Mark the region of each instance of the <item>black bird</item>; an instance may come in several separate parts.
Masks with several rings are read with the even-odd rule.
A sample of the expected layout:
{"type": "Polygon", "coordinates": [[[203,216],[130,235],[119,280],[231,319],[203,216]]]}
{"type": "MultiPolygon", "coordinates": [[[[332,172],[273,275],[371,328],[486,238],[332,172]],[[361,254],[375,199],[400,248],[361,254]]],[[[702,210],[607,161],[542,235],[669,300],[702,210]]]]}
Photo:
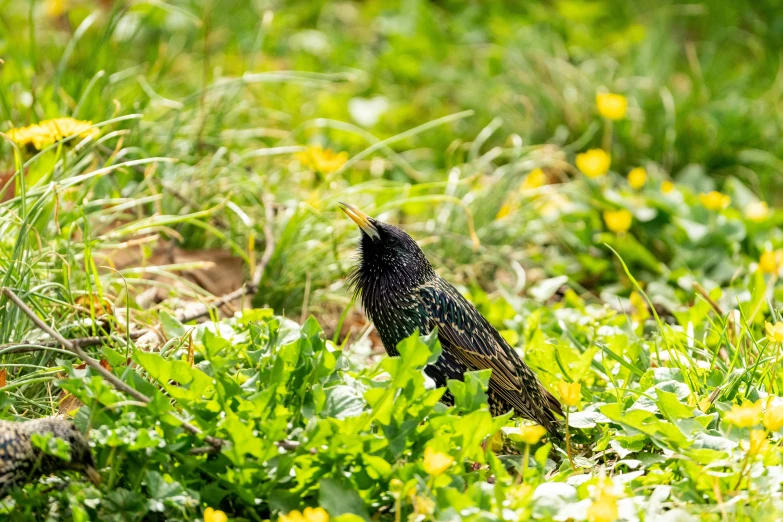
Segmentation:
{"type": "MultiPolygon", "coordinates": [[[[373,322],[389,355],[398,355],[396,345],[418,329],[424,335],[436,328],[443,352],[437,362],[424,369],[439,387],[445,387],[448,379],[463,380],[465,371],[492,369],[488,392],[491,413],[496,416],[513,410],[520,416],[534,421],[545,427],[551,435],[560,438],[554,414],[563,415],[560,403],[541,383],[533,372],[491,324],[449,283],[437,275],[421,249],[409,235],[397,227],[373,219],[350,205],[340,203],[340,207],[361,229],[358,265],[349,279],[354,290],[360,297],[365,312],[373,322]]],[[[453,404],[453,398],[447,391],[442,400],[448,404],[453,404]]]]}
{"type": "Polygon", "coordinates": [[[23,422],[0,421],[0,498],[4,497],[13,486],[20,485],[38,478],[39,476],[65,470],[79,471],[96,485],[100,483],[100,475],[96,469],[89,444],[72,423],[64,418],[49,417],[23,422]],[[62,439],[70,444],[70,462],[44,453],[32,444],[32,436],[37,433],[42,435],[50,434],[54,437],[62,439]]]}

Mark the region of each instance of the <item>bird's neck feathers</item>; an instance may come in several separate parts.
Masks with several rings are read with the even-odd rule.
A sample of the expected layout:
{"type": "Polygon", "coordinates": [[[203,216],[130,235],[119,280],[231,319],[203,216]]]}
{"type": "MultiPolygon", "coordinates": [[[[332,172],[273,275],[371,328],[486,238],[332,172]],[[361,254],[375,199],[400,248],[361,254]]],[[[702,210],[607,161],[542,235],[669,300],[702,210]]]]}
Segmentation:
{"type": "Polygon", "coordinates": [[[360,295],[365,309],[369,310],[382,303],[388,306],[411,295],[419,287],[437,276],[423,252],[416,246],[412,239],[408,238],[415,248],[386,248],[373,242],[371,238],[364,236],[360,242],[358,264],[350,278],[350,282],[355,292],[360,295]]]}

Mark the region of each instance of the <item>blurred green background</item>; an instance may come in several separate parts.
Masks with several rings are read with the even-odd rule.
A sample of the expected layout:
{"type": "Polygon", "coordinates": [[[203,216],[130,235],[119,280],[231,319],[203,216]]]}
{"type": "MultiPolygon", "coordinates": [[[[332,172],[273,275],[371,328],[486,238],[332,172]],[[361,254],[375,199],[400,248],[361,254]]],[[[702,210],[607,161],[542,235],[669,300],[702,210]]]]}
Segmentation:
{"type": "MultiPolygon", "coordinates": [[[[783,148],[781,120],[783,12],[776,1],[702,3],[597,1],[513,2],[427,2],[418,0],[347,2],[272,2],[256,1],[142,2],[58,0],[21,1],[5,0],[0,3],[0,54],[4,55],[0,116],[14,126],[70,111],[99,71],[105,72],[92,89],[103,94],[83,101],[79,115],[98,121],[115,114],[114,98],[122,111],[139,111],[170,126],[177,117],[176,106],[164,103],[195,97],[202,86],[244,74],[291,70],[344,74],[343,81],[316,88],[313,83],[289,82],[248,89],[240,106],[212,114],[203,131],[214,147],[226,143],[213,134],[230,118],[233,124],[256,130],[257,145],[278,143],[283,130],[289,140],[313,137],[312,119],[317,117],[357,123],[382,139],[438,117],[470,108],[475,116],[418,137],[406,144],[423,152],[410,160],[431,179],[443,179],[445,169],[458,160],[451,156],[454,140],[472,140],[494,117],[503,119],[490,144],[517,133],[525,144],[601,143],[594,124],[594,93],[602,87],[630,98],[629,119],[616,127],[615,166],[620,169],[652,159],[674,174],[695,163],[717,179],[736,174],[750,181],[756,189],[774,196],[783,148]]],[[[355,134],[333,130],[326,138],[348,148],[364,144],[355,134]]]]}

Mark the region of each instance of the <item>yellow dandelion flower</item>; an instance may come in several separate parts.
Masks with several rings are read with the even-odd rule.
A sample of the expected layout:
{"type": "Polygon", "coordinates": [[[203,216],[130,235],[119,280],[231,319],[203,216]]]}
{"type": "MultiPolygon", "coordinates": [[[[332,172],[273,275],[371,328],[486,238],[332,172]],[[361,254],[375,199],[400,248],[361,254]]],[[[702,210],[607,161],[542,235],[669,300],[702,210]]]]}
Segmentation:
{"type": "Polygon", "coordinates": [[[226,514],[222,511],[207,507],[204,512],[203,517],[205,522],[227,522],[228,518],[226,514]]]}
{"type": "Polygon", "coordinates": [[[728,413],[725,414],[724,418],[728,423],[741,428],[749,428],[758,424],[762,414],[762,405],[760,400],[755,403],[746,403],[742,405],[733,405],[728,413]]]}
{"type": "Polygon", "coordinates": [[[617,501],[615,496],[607,494],[602,494],[587,509],[587,520],[591,522],[613,522],[617,520],[619,516],[617,501]]]}
{"type": "Polygon", "coordinates": [[[349,157],[348,153],[344,151],[339,153],[336,153],[330,149],[324,149],[320,146],[313,146],[306,149],[306,150],[297,154],[299,161],[305,166],[323,174],[327,174],[335,172],[345,164],[349,157]]]}
{"type": "MultiPolygon", "coordinates": [[[[783,406],[779,406],[771,407],[768,405],[767,409],[764,413],[762,422],[765,428],[772,432],[779,432],[783,426],[783,406]]],[[[781,332],[781,336],[783,339],[783,332],[781,332]]]]}
{"type": "Polygon", "coordinates": [[[767,203],[763,201],[758,201],[760,202],[755,202],[748,205],[745,210],[745,215],[748,220],[755,222],[762,222],[768,218],[770,212],[769,207],[767,203]]]}
{"type": "Polygon", "coordinates": [[[730,196],[721,193],[717,191],[713,191],[709,193],[703,193],[698,196],[702,205],[709,210],[715,211],[720,210],[728,206],[731,202],[730,196]]]}
{"type": "Polygon", "coordinates": [[[647,174],[646,170],[642,167],[636,167],[629,172],[627,179],[631,187],[637,190],[641,189],[646,183],[647,179],[647,174]]]}
{"type": "Polygon", "coordinates": [[[88,138],[96,138],[99,134],[99,130],[92,127],[92,122],[77,120],[67,117],[47,120],[25,127],[11,129],[5,134],[20,147],[30,147],[39,151],[59,141],[72,136],[77,136],[82,139],[88,138]]]}
{"type": "Polygon", "coordinates": [[[531,445],[538,443],[547,432],[545,428],[539,425],[526,425],[520,427],[517,433],[513,434],[512,438],[520,441],[526,444],[531,445]]]}
{"type": "Polygon", "coordinates": [[[611,162],[611,156],[602,149],[591,149],[586,152],[577,154],[575,163],[577,168],[589,178],[597,178],[604,175],[608,172],[611,162]]]}
{"type": "Polygon", "coordinates": [[[454,463],[454,458],[447,454],[439,452],[428,446],[425,450],[424,455],[423,468],[427,474],[435,476],[442,474],[454,463]]]}
{"type": "Polygon", "coordinates": [[[603,217],[607,227],[611,231],[618,234],[626,232],[632,224],[633,216],[630,211],[623,209],[615,211],[608,210],[603,212],[603,217]]]}
{"type": "Polygon", "coordinates": [[[779,272],[781,267],[783,264],[783,251],[778,250],[776,251],[767,251],[762,254],[759,261],[759,269],[762,273],[775,274],[779,272]]]}
{"type": "Polygon", "coordinates": [[[548,178],[544,171],[540,168],[535,168],[530,172],[520,186],[520,190],[524,191],[539,188],[547,184],[548,178]]]}
{"type": "Polygon", "coordinates": [[[662,193],[666,194],[671,193],[675,188],[675,184],[672,182],[667,180],[661,183],[661,189],[662,193]]]}
{"type": "Polygon", "coordinates": [[[581,386],[579,382],[568,383],[564,381],[560,381],[557,385],[558,392],[561,398],[562,403],[567,406],[574,406],[578,404],[581,398],[581,386]]]}
{"type": "Polygon", "coordinates": [[[624,118],[627,110],[627,100],[625,96],[619,94],[607,93],[596,93],[596,104],[600,115],[605,118],[611,120],[618,120],[624,118]]]}
{"type": "Polygon", "coordinates": [[[783,322],[779,322],[774,324],[774,325],[768,322],[765,322],[765,330],[768,338],[770,342],[783,342],[783,322]]]}

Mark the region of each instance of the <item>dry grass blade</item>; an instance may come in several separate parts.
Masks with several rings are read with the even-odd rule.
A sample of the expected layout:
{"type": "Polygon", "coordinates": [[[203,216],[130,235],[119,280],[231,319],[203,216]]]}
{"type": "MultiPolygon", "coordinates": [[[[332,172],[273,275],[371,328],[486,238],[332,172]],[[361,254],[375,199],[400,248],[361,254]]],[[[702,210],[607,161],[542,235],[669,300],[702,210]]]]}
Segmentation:
{"type": "Polygon", "coordinates": [[[218,309],[223,306],[236,300],[253,295],[257,292],[265,271],[274,253],[275,247],[275,239],[272,224],[274,218],[273,205],[266,197],[264,200],[265,216],[264,230],[265,240],[265,248],[262,256],[255,268],[251,281],[238,289],[223,296],[212,303],[203,305],[202,309],[179,316],[178,319],[184,323],[196,320],[207,316],[212,309],[218,309]]]}

